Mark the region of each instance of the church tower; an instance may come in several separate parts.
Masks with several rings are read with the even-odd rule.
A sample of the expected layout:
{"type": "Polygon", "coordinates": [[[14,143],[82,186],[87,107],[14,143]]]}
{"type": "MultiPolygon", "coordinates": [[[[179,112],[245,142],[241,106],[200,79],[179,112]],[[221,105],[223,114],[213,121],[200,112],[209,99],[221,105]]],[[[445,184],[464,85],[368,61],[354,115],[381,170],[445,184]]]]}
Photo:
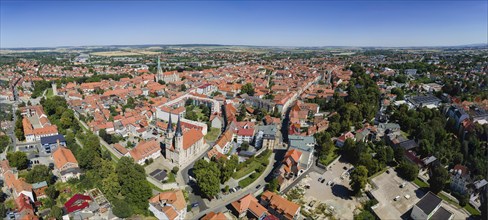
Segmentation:
{"type": "Polygon", "coordinates": [[[183,143],[183,136],[182,132],[180,116],[178,116],[178,120],[176,130],[176,132],[174,136],[174,143],[175,151],[178,152],[182,151],[183,143]]]}
{"type": "Polygon", "coordinates": [[[166,148],[171,148],[173,144],[174,131],[173,129],[171,113],[169,118],[168,125],[166,132],[166,136],[165,141],[166,148]]]}
{"type": "Polygon", "coordinates": [[[163,80],[163,72],[161,68],[159,55],[158,57],[157,67],[156,82],[159,82],[159,80],[163,80]]]}

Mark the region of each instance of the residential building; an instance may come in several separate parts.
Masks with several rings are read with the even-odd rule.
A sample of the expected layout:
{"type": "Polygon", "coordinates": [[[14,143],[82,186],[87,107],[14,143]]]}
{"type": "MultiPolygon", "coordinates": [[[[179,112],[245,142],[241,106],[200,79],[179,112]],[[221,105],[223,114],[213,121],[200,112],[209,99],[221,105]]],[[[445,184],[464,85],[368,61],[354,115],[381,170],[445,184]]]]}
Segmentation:
{"type": "Polygon", "coordinates": [[[233,145],[233,140],[232,142],[233,137],[233,133],[231,129],[227,129],[219,138],[215,144],[215,146],[214,146],[218,151],[219,152],[223,154],[226,154],[232,149],[233,145]]]}
{"type": "MultiPolygon", "coordinates": [[[[151,139],[153,140],[146,141],[142,141],[135,147],[129,151],[130,156],[135,160],[133,161],[141,165],[144,165],[145,161],[151,159],[155,159],[161,156],[161,152],[162,150],[160,142],[156,139],[151,139]]],[[[123,151],[122,149],[119,150],[123,151]]]]}
{"type": "Polygon", "coordinates": [[[248,219],[254,218],[255,219],[261,220],[268,216],[269,214],[266,208],[261,205],[258,201],[252,194],[249,194],[231,203],[234,213],[239,219],[241,219],[245,217],[248,217],[248,219]]]}
{"type": "Polygon", "coordinates": [[[454,166],[454,167],[451,171],[451,177],[450,186],[451,190],[455,191],[459,193],[463,194],[467,193],[467,187],[471,182],[471,180],[468,168],[465,166],[459,164],[454,166]]]}
{"type": "Polygon", "coordinates": [[[263,126],[259,126],[257,129],[257,133],[255,137],[255,144],[257,148],[264,148],[272,150],[276,147],[275,146],[279,144],[279,139],[277,133],[278,132],[277,125],[267,125],[263,126]]]}
{"type": "Polygon", "coordinates": [[[59,174],[61,178],[62,182],[66,182],[68,180],[72,178],[79,178],[81,174],[81,170],[79,168],[78,163],[75,157],[71,151],[72,150],[70,150],[63,146],[58,146],[56,150],[52,153],[52,158],[54,162],[56,169],[56,170],[59,174]]]}
{"type": "Polygon", "coordinates": [[[10,166],[9,165],[8,160],[2,160],[0,163],[1,173],[5,182],[5,187],[11,191],[14,198],[18,198],[19,196],[24,195],[28,197],[32,201],[34,201],[34,195],[32,191],[32,185],[28,183],[27,183],[22,179],[18,179],[13,172],[10,166]]]}
{"type": "Polygon", "coordinates": [[[286,152],[283,162],[282,160],[282,164],[279,169],[279,175],[277,178],[280,188],[279,186],[280,191],[284,189],[293,182],[296,178],[302,174],[304,170],[300,166],[300,161],[302,156],[302,152],[298,150],[294,149],[292,149],[286,152]]]}
{"type": "Polygon", "coordinates": [[[290,201],[275,193],[270,191],[266,191],[262,193],[260,201],[263,206],[268,207],[268,211],[273,215],[281,219],[291,220],[300,218],[300,205],[290,201]]]}
{"type": "Polygon", "coordinates": [[[168,191],[160,193],[153,197],[149,199],[149,211],[151,211],[157,219],[162,220],[184,220],[186,215],[187,205],[182,190],[175,190],[173,191],[168,191]]]}
{"type": "Polygon", "coordinates": [[[58,135],[49,136],[45,137],[41,137],[41,142],[42,148],[43,146],[45,150],[50,152],[55,151],[58,145],[66,146],[66,141],[63,135],[62,134],[58,134],[58,135]]]}
{"type": "Polygon", "coordinates": [[[416,96],[409,98],[409,102],[414,106],[417,107],[421,107],[434,108],[438,107],[441,102],[442,101],[438,98],[432,95],[422,95],[420,96],[416,96]]]}
{"type": "Polygon", "coordinates": [[[200,219],[201,220],[231,220],[231,219],[227,217],[224,213],[220,212],[217,213],[213,212],[209,212],[209,213],[205,215],[205,216],[200,219]]]}
{"type": "Polygon", "coordinates": [[[45,198],[47,197],[45,193],[45,191],[48,187],[47,182],[45,181],[41,181],[43,182],[40,182],[32,184],[32,189],[34,193],[36,200],[38,200],[40,198],[45,198]]]}
{"type": "Polygon", "coordinates": [[[289,149],[295,149],[301,152],[302,156],[300,157],[299,164],[301,168],[305,171],[309,169],[313,164],[313,158],[314,150],[316,143],[316,139],[312,136],[305,136],[289,135],[289,149]]]}

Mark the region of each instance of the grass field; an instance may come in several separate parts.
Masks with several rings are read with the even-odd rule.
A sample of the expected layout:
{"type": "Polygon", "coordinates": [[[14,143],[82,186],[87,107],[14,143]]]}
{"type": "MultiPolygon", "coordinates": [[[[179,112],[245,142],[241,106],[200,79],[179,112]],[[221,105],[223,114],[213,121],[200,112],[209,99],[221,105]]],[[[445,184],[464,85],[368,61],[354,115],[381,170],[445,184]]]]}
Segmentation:
{"type": "Polygon", "coordinates": [[[261,166],[262,166],[260,161],[252,161],[251,163],[247,165],[243,168],[235,172],[232,177],[237,180],[249,174],[254,171],[261,166]]]}
{"type": "MultiPolygon", "coordinates": [[[[262,152],[264,153],[259,156],[254,158],[249,159],[243,163],[245,163],[243,167],[235,172],[232,177],[237,180],[249,174],[265,164],[267,165],[269,162],[268,158],[271,154],[271,150],[266,152],[262,152]]],[[[265,166],[263,169],[264,170],[265,166]]]]}
{"type": "Polygon", "coordinates": [[[429,187],[429,185],[417,177],[413,182],[417,185],[422,188],[425,187],[429,187]]]}
{"type": "Polygon", "coordinates": [[[52,88],[48,89],[47,88],[46,97],[46,98],[50,98],[51,97],[54,95],[53,92],[52,88]]]}
{"type": "Polygon", "coordinates": [[[210,129],[206,135],[205,136],[205,140],[210,141],[216,141],[220,134],[220,129],[216,128],[210,128],[210,129]]]}

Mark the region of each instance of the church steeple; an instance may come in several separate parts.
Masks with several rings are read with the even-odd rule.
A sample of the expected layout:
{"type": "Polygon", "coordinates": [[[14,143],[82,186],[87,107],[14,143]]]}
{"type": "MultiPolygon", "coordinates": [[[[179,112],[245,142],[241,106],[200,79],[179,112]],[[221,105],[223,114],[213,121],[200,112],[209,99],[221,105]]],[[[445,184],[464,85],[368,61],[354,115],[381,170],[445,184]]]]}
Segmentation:
{"type": "Polygon", "coordinates": [[[176,134],[174,134],[178,137],[181,137],[182,136],[182,132],[181,123],[180,117],[178,114],[178,120],[176,130],[176,134]]]}
{"type": "Polygon", "coordinates": [[[160,59],[158,55],[157,70],[156,81],[163,80],[163,74],[160,63],[160,59]]]}
{"type": "Polygon", "coordinates": [[[170,113],[169,115],[169,118],[167,131],[169,132],[173,132],[172,118],[170,113]]]}

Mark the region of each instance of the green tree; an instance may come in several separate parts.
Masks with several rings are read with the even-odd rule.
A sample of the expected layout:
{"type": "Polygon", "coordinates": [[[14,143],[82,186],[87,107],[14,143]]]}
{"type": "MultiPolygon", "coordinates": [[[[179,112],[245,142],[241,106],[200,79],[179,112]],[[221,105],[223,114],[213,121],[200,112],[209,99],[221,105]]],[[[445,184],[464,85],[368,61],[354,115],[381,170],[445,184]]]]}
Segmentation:
{"type": "Polygon", "coordinates": [[[59,195],[59,191],[56,189],[54,185],[52,185],[48,187],[45,191],[46,194],[50,199],[55,200],[56,200],[59,195]]]}
{"type": "Polygon", "coordinates": [[[172,172],[175,174],[177,174],[178,170],[179,172],[179,167],[178,166],[174,166],[172,169],[172,172]]]}
{"type": "Polygon", "coordinates": [[[435,165],[437,166],[432,167],[431,172],[430,178],[429,178],[428,182],[430,186],[430,191],[431,191],[436,194],[443,190],[444,187],[446,183],[449,179],[449,175],[447,169],[440,165],[435,165]]]}
{"type": "Polygon", "coordinates": [[[418,175],[419,170],[418,166],[410,162],[404,161],[405,162],[401,162],[397,169],[398,175],[404,179],[408,181],[412,181],[416,179],[418,175]]]}
{"type": "Polygon", "coordinates": [[[240,146],[241,150],[246,151],[249,149],[249,143],[246,141],[244,141],[240,146]]]}
{"type": "Polygon", "coordinates": [[[7,210],[4,203],[2,203],[4,202],[0,203],[0,218],[5,218],[7,213],[7,210]]]}
{"type": "Polygon", "coordinates": [[[194,171],[196,178],[197,184],[203,194],[208,198],[212,198],[218,194],[220,190],[220,171],[216,163],[211,163],[201,159],[195,163],[194,167],[194,171]]]}
{"type": "Polygon", "coordinates": [[[376,219],[372,213],[367,210],[362,210],[359,214],[355,215],[354,216],[354,220],[374,220],[376,219]]]}
{"type": "Polygon", "coordinates": [[[184,92],[185,90],[186,92],[187,88],[185,84],[182,84],[180,87],[180,91],[184,92]]]}
{"type": "Polygon", "coordinates": [[[123,200],[116,199],[112,204],[113,204],[113,214],[120,218],[127,218],[131,216],[132,216],[133,213],[131,208],[127,202],[123,200]]]}
{"type": "Polygon", "coordinates": [[[279,185],[277,178],[273,178],[266,186],[266,189],[273,192],[277,192],[279,185]]]}
{"type": "Polygon", "coordinates": [[[50,213],[49,215],[54,218],[58,220],[62,219],[63,214],[63,210],[57,206],[52,206],[54,207],[51,207],[50,213]]]}
{"type": "Polygon", "coordinates": [[[250,83],[246,83],[246,84],[242,86],[241,90],[241,94],[245,94],[243,93],[250,95],[248,96],[253,96],[255,92],[254,89],[253,85],[250,83]]]}
{"type": "Polygon", "coordinates": [[[115,171],[117,174],[118,180],[121,188],[120,193],[125,199],[124,199],[132,208],[133,212],[137,214],[141,214],[145,213],[148,207],[147,200],[151,197],[152,193],[151,187],[147,181],[144,169],[141,165],[134,163],[133,159],[128,157],[122,157],[118,162],[115,171]]]}
{"type": "Polygon", "coordinates": [[[50,184],[52,184],[54,179],[52,174],[48,167],[44,165],[35,165],[32,170],[29,171],[26,176],[26,181],[31,184],[34,183],[45,181],[50,184]]]}
{"type": "Polygon", "coordinates": [[[15,167],[19,170],[27,169],[29,161],[27,157],[26,153],[19,151],[15,151],[17,152],[11,152],[7,153],[7,159],[9,162],[10,166],[15,167]]]}
{"type": "Polygon", "coordinates": [[[0,138],[0,153],[3,153],[6,148],[10,143],[10,139],[9,136],[5,135],[1,135],[0,138]]]}
{"type": "Polygon", "coordinates": [[[360,194],[362,189],[366,186],[368,174],[368,171],[366,167],[362,166],[358,166],[351,172],[350,179],[350,184],[354,194],[357,195],[359,195],[360,194]]]}

